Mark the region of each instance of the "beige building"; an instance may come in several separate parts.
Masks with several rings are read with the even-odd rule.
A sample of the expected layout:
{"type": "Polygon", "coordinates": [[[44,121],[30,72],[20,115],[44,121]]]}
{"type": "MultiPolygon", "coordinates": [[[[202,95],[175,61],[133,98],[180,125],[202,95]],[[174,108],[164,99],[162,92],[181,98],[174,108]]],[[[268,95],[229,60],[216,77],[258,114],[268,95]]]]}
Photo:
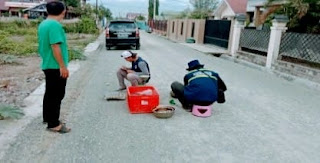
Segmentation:
{"type": "Polygon", "coordinates": [[[167,37],[172,40],[183,42],[185,42],[187,38],[189,38],[191,37],[195,39],[196,43],[198,43],[202,44],[204,39],[205,24],[205,20],[203,19],[174,19],[168,21],[167,30],[167,37]]]}
{"type": "Polygon", "coordinates": [[[217,8],[213,13],[214,20],[215,19],[220,20],[225,19],[229,20],[233,20],[234,17],[238,14],[244,14],[246,13],[246,9],[248,0],[222,0],[217,8]]]}

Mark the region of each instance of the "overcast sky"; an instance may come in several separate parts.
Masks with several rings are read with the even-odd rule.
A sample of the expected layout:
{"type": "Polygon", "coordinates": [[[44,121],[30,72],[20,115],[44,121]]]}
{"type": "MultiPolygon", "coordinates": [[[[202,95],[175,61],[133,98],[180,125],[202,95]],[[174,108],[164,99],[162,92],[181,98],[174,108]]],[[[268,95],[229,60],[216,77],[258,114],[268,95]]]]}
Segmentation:
{"type": "MultiPolygon", "coordinates": [[[[110,9],[114,17],[121,15],[121,16],[125,16],[127,12],[143,13],[147,14],[148,12],[148,4],[149,0],[98,0],[98,4],[102,4],[106,7],[110,9]]],[[[191,3],[190,5],[189,0],[160,0],[160,13],[163,11],[181,11],[189,7],[191,8],[191,3]]],[[[88,2],[95,5],[96,1],[96,0],[89,0],[86,2],[88,2]]]]}

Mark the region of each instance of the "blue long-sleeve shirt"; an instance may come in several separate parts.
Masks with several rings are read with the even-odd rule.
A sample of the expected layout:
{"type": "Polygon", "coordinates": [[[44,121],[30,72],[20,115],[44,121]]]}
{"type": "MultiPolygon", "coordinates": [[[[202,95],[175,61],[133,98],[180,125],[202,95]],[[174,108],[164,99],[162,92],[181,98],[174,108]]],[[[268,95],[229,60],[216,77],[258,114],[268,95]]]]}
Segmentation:
{"type": "Polygon", "coordinates": [[[225,85],[217,73],[206,69],[201,68],[203,69],[198,69],[190,71],[189,73],[185,75],[184,80],[185,87],[184,91],[184,95],[185,97],[188,101],[197,102],[213,102],[217,101],[218,95],[218,91],[219,87],[225,91],[226,90],[226,86],[225,85]]]}

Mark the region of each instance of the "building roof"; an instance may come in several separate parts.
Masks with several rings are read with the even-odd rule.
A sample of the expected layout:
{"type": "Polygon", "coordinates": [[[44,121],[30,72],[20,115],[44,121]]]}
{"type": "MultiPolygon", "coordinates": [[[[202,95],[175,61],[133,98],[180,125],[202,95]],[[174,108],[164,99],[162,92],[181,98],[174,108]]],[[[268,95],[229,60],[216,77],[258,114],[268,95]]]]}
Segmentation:
{"type": "Polygon", "coordinates": [[[144,14],[140,13],[127,13],[127,15],[126,13],[127,17],[136,17],[144,14]]]}
{"type": "Polygon", "coordinates": [[[236,14],[242,13],[246,13],[247,4],[248,0],[225,0],[226,2],[231,8],[234,12],[236,14]]]}
{"type": "Polygon", "coordinates": [[[8,7],[5,6],[5,0],[0,0],[0,10],[8,10],[8,7]]]}
{"type": "Polygon", "coordinates": [[[28,11],[35,11],[42,12],[46,12],[46,3],[42,3],[38,5],[33,7],[28,8],[23,10],[23,12],[28,11]]]}
{"type": "Polygon", "coordinates": [[[247,9],[247,1],[249,0],[222,0],[217,9],[213,12],[213,15],[216,16],[220,17],[222,13],[224,13],[223,15],[227,17],[231,17],[236,16],[236,15],[241,13],[245,13],[247,12],[246,7],[247,9]],[[228,14],[225,13],[227,10],[228,14]]]}

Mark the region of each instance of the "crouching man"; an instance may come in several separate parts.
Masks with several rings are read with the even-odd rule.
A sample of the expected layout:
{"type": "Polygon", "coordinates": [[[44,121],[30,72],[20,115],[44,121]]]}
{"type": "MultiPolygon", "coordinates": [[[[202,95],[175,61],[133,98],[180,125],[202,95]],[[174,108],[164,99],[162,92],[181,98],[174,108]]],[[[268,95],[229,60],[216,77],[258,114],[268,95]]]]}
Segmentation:
{"type": "Polygon", "coordinates": [[[132,64],[131,68],[130,68],[123,66],[117,71],[117,76],[119,83],[119,87],[118,91],[125,90],[126,88],[126,86],[124,82],[124,79],[128,79],[126,80],[130,81],[131,85],[134,86],[140,85],[146,83],[150,80],[150,71],[148,63],[140,57],[136,55],[138,54],[130,51],[124,51],[121,55],[125,60],[132,63],[132,64]]]}
{"type": "Polygon", "coordinates": [[[200,64],[198,60],[189,61],[187,70],[190,71],[184,77],[184,84],[177,82],[173,82],[171,85],[171,96],[178,99],[181,103],[184,109],[188,111],[191,111],[194,104],[196,105],[207,106],[212,104],[217,101],[219,103],[224,103],[225,101],[224,93],[227,89],[225,84],[216,72],[210,70],[204,69],[204,65],[200,64]]]}

